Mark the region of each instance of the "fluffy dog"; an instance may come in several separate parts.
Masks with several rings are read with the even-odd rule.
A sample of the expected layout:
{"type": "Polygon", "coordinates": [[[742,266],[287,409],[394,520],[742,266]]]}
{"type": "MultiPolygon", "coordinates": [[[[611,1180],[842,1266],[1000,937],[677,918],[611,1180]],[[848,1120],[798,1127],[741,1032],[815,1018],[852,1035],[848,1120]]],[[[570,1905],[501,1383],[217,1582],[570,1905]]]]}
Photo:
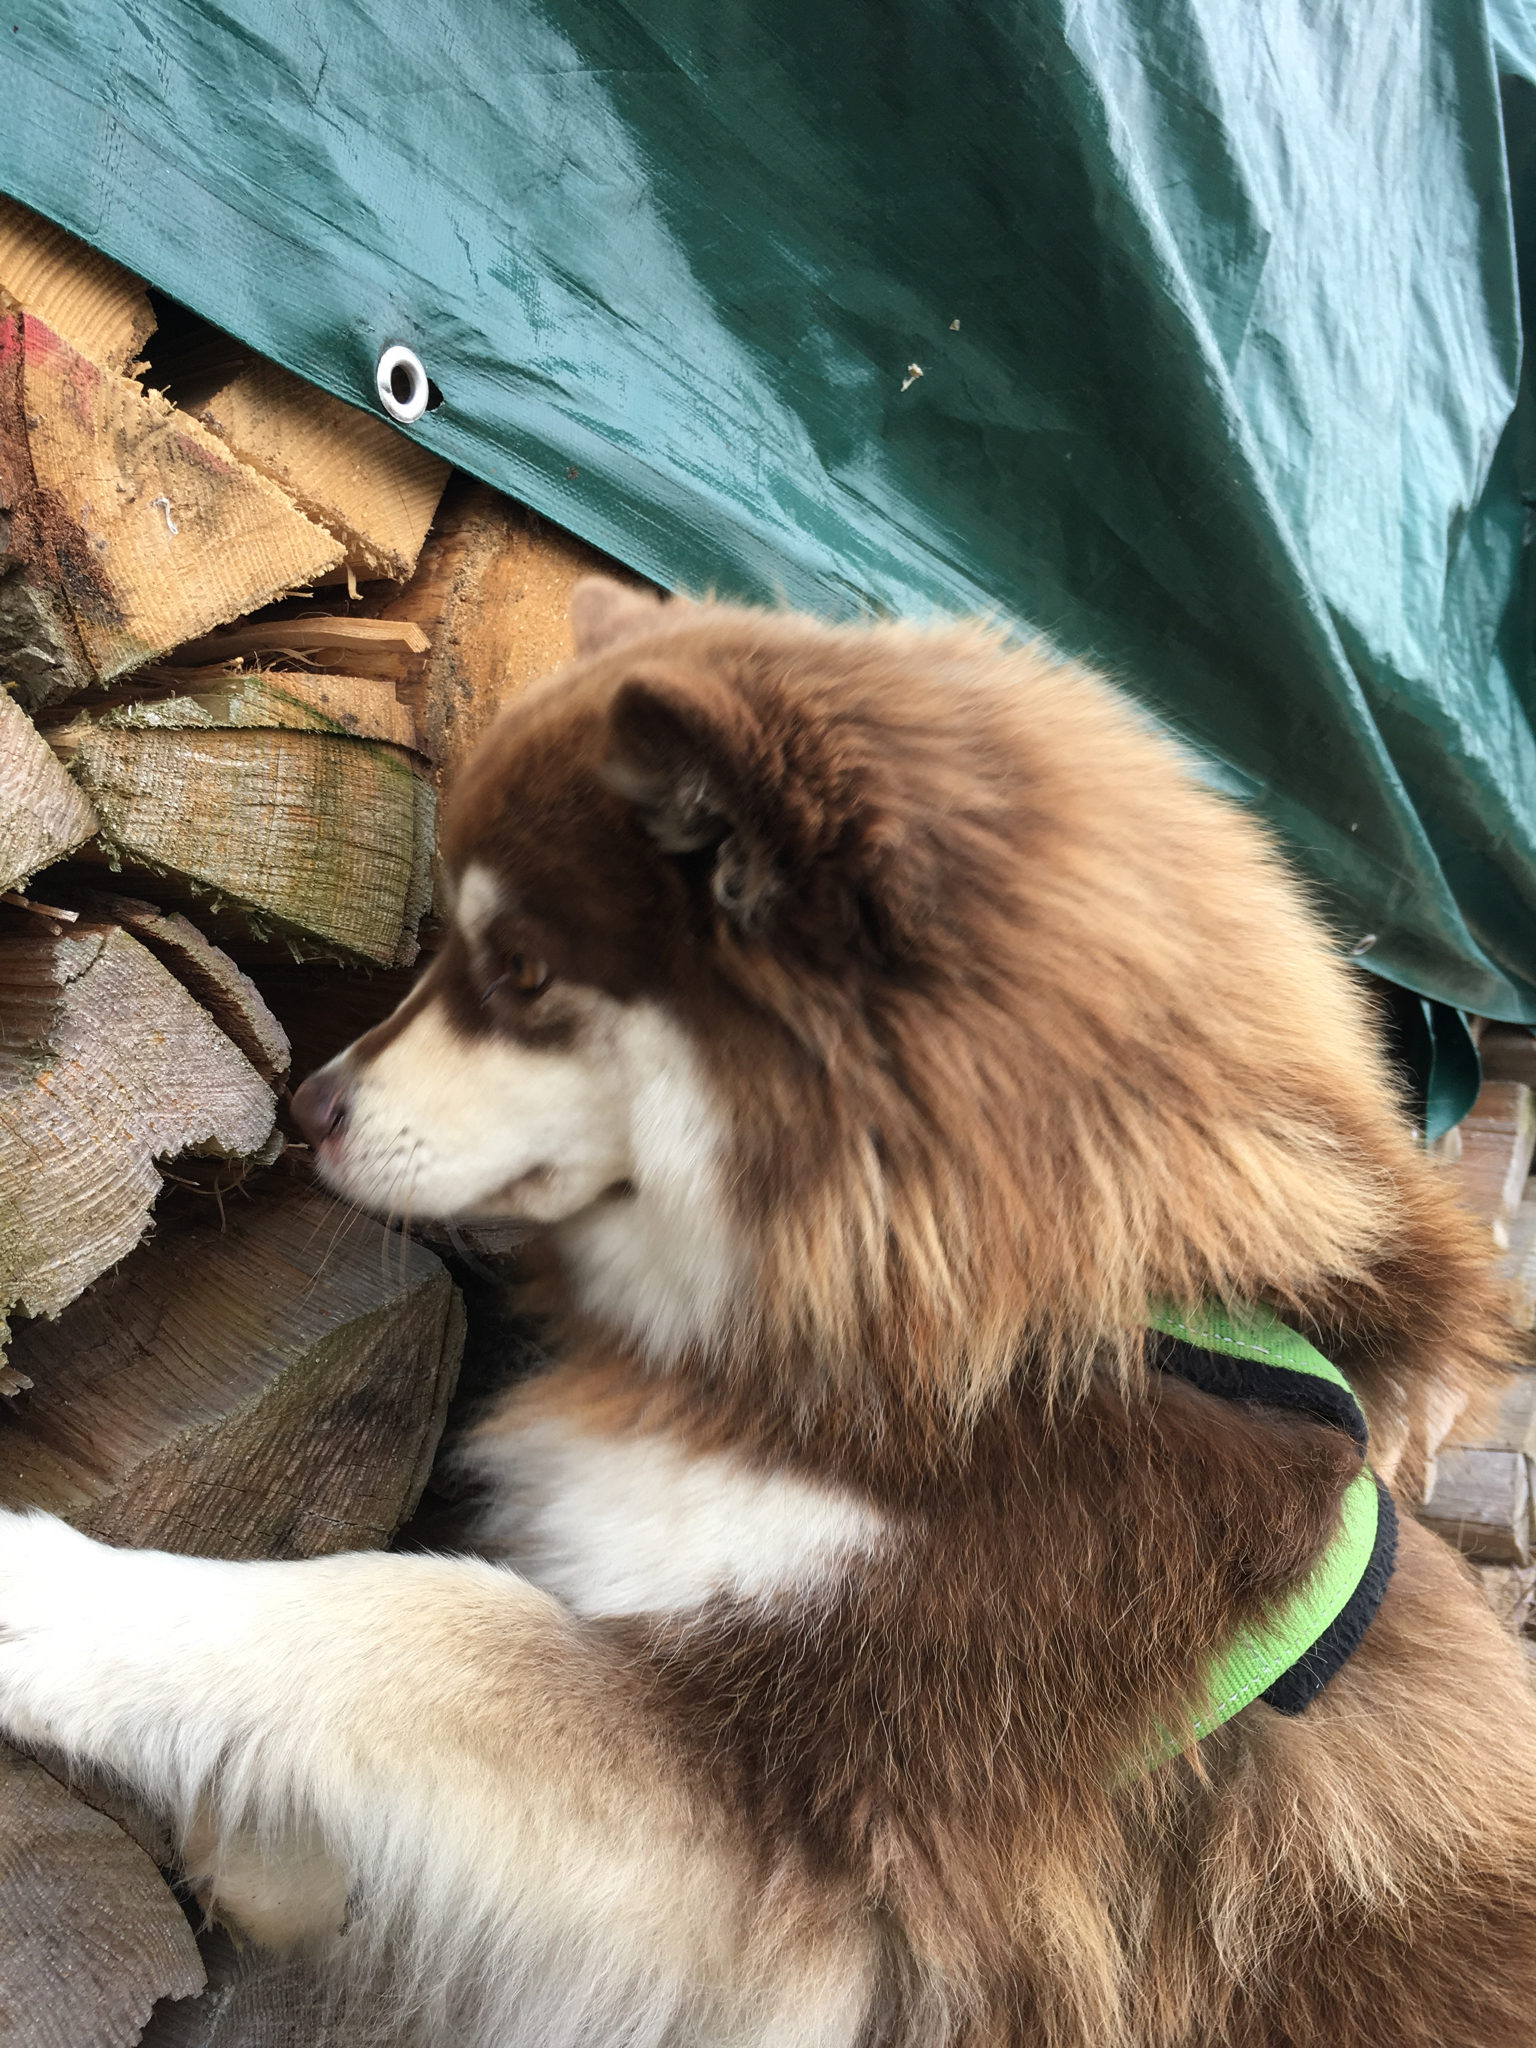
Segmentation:
{"type": "Polygon", "coordinates": [[[483,1559],[355,1555],[295,1564],[232,1564],[106,1549],[43,1517],[8,1518],[0,1535],[0,1714],[11,1729],[117,1771],[178,1814],[226,1908],[270,1935],[351,1922],[336,1951],[387,1959],[431,2039],[472,2043],[1114,2048],[1493,2048],[1536,2040],[1536,1719],[1521,1666],[1455,1557],[1405,1518],[1396,1577],[1355,1655],[1300,1714],[1259,1703],[1161,1763],[1215,1659],[1314,1569],[1360,1462],[1356,1445],[1312,1415],[1214,1396],[1147,1363],[1151,1304],[1268,1305],[1348,1372],[1379,1443],[1401,1438],[1436,1387],[1488,1377],[1504,1340],[1482,1246],[1412,1143],[1346,972],[1266,842],[1101,682],[973,628],[847,627],[723,607],[665,604],[594,581],[576,599],[578,659],[508,710],[453,794],[444,847],[454,896],[448,940],[404,1005],[299,1093],[327,1180],[376,1210],[522,1219],[551,1231],[568,1293],[559,1364],[503,1401],[473,1451],[488,1497],[483,1559]]]}

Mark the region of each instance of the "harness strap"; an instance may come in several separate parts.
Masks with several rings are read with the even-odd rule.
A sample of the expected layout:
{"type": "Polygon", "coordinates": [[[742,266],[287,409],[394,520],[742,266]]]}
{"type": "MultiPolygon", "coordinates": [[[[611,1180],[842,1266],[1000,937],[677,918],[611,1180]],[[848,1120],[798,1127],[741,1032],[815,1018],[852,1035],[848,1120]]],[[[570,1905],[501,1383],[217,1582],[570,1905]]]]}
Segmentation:
{"type": "MultiPolygon", "coordinates": [[[[1297,1715],[1313,1700],[1358,1646],[1382,1601],[1396,1558],[1396,1515],[1390,1495],[1366,1466],[1342,1496],[1339,1528],[1308,1579],[1278,1603],[1263,1621],[1247,1629],[1215,1660],[1188,1725],[1197,1737],[1207,1735],[1259,1697],[1282,1714],[1297,1715]]],[[[1149,1362],[1218,1397],[1304,1411],[1348,1434],[1364,1456],[1368,1437],[1366,1421],[1343,1373],[1305,1340],[1265,1310],[1256,1310],[1239,1325],[1218,1307],[1192,1313],[1156,1312],[1147,1319],[1156,1333],[1148,1349],[1149,1362]]],[[[1170,1736],[1152,1764],[1180,1751],[1184,1741],[1170,1736]]]]}

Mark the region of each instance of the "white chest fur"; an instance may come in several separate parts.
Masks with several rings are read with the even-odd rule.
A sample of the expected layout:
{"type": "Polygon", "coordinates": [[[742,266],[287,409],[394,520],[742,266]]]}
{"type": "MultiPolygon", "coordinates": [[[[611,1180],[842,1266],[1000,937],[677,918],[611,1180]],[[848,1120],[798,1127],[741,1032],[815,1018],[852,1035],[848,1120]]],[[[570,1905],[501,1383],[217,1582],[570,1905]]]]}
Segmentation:
{"type": "Polygon", "coordinates": [[[588,1435],[557,1418],[543,1417],[476,1445],[474,1468],[493,1491],[483,1533],[526,1576],[583,1616],[690,1611],[716,1595],[763,1602],[812,1598],[858,1558],[873,1554],[887,1534],[887,1523],[873,1507],[852,1494],[784,1474],[757,1472],[727,1454],[690,1454],[665,1438],[588,1435]]]}

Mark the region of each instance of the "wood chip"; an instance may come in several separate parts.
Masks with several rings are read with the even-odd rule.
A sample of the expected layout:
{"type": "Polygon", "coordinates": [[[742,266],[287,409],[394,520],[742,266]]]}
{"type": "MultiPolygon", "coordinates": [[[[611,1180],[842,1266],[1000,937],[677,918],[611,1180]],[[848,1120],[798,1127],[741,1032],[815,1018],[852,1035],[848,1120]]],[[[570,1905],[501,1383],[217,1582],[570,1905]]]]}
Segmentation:
{"type": "Polygon", "coordinates": [[[318,616],[247,623],[192,641],[176,650],[176,660],[182,665],[221,662],[234,658],[287,656],[298,657],[344,658],[350,671],[390,677],[403,658],[428,652],[427,634],[410,620],[318,616]]]}

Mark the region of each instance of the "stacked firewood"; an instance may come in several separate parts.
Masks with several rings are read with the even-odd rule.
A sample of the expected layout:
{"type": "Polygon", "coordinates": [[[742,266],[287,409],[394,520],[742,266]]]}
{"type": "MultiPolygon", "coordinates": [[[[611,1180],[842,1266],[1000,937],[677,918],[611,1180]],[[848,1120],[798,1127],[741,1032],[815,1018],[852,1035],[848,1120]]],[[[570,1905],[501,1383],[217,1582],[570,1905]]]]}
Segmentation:
{"type": "MultiPolygon", "coordinates": [[[[443,463],[384,422],[326,396],[150,294],[138,280],[15,204],[0,198],[0,1507],[42,1507],[109,1541],[230,1557],[296,1557],[388,1543],[416,1506],[438,1442],[465,1341],[460,1293],[441,1259],[317,1192],[284,1109],[288,1085],[389,1011],[430,943],[434,809],[438,789],[509,696],[567,655],[567,597],[580,573],[614,565],[443,463]]],[[[320,2037],[281,1974],[269,1980],[203,1939],[221,1982],[204,1992],[205,1962],[156,1860],[169,1857],[151,1822],[49,1759],[0,1749],[0,2048],[92,2048],[146,2038],[244,2043],[226,2008],[239,1977],[253,2042],[303,2048],[320,2037]]]]}
{"type": "Polygon", "coordinates": [[[1463,1202],[1484,1219],[1508,1287],[1512,1321],[1527,1337],[1529,1361],[1492,1408],[1470,1408],[1444,1418],[1449,1427],[1423,1472],[1423,1518],[1475,1562],[1490,1598],[1536,1659],[1536,1427],[1536,1181],[1530,1176],[1536,1145],[1536,1037],[1522,1028],[1475,1022],[1483,1071],[1482,1088],[1469,1115],[1433,1148],[1456,1183],[1463,1202]]]}

